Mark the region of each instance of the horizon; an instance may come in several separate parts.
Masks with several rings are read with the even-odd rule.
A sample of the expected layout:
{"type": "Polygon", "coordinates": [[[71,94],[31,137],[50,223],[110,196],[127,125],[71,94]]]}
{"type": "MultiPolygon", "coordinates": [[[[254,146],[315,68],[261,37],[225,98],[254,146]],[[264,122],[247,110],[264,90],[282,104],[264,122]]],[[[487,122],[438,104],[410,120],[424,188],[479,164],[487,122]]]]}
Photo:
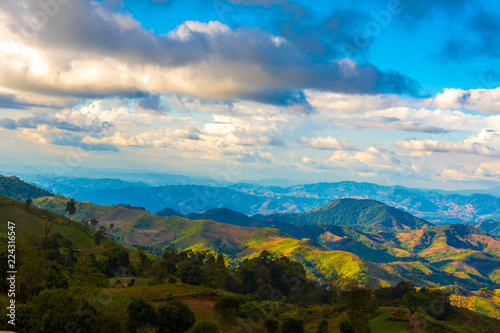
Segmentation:
{"type": "Polygon", "coordinates": [[[5,168],[62,174],[76,178],[83,168],[102,175],[111,169],[120,172],[166,173],[226,180],[234,183],[244,180],[281,180],[302,184],[322,182],[357,181],[389,186],[456,191],[462,189],[487,189],[500,186],[500,44],[499,3],[487,0],[446,1],[350,1],[309,3],[299,0],[247,1],[230,0],[198,1],[51,1],[21,0],[0,3],[0,76],[0,152],[5,168]]]}

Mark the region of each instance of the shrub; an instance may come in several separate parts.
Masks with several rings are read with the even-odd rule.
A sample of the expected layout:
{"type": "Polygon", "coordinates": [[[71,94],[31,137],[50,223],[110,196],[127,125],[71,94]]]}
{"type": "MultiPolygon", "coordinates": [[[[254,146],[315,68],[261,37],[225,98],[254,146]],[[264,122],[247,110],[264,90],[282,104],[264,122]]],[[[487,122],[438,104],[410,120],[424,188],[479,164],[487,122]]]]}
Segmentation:
{"type": "Polygon", "coordinates": [[[132,300],[127,307],[127,311],[128,317],[127,324],[128,330],[132,333],[136,333],[140,329],[147,327],[155,327],[157,323],[158,316],[155,307],[150,303],[141,298],[137,298],[132,300]]]}
{"type": "Polygon", "coordinates": [[[118,315],[114,313],[103,313],[96,319],[95,332],[98,333],[126,333],[127,331],[125,323],[123,319],[118,315]]]}
{"type": "Polygon", "coordinates": [[[162,333],[166,332],[173,333],[181,333],[186,331],[190,329],[195,323],[195,318],[194,314],[187,305],[183,302],[179,300],[173,300],[169,302],[158,307],[158,331],[156,332],[162,333]]]}
{"type": "Polygon", "coordinates": [[[277,319],[273,318],[266,318],[264,322],[264,327],[266,328],[267,332],[268,333],[278,333],[279,331],[279,322],[277,319]]]}
{"type": "Polygon", "coordinates": [[[316,333],[327,333],[328,331],[328,320],[324,319],[322,319],[319,323],[317,328],[316,333]]]}
{"type": "Polygon", "coordinates": [[[304,323],[303,319],[299,318],[284,317],[282,321],[281,328],[281,333],[304,333],[304,323]]]}

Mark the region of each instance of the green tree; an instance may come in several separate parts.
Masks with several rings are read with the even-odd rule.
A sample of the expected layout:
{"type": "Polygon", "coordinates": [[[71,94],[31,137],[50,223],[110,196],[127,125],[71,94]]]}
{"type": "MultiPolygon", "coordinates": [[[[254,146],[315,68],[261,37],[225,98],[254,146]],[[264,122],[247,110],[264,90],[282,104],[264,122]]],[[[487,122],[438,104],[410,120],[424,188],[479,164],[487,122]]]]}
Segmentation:
{"type": "Polygon", "coordinates": [[[301,318],[284,317],[282,320],[281,329],[281,333],[304,333],[304,320],[301,318]]]}
{"type": "Polygon", "coordinates": [[[155,307],[150,303],[141,298],[136,298],[131,301],[127,307],[127,312],[128,316],[127,325],[129,332],[133,333],[137,333],[141,329],[148,327],[156,327],[158,320],[158,316],[155,307]]]}
{"type": "Polygon", "coordinates": [[[370,329],[368,325],[368,316],[374,313],[377,309],[377,301],[376,299],[367,288],[360,287],[362,288],[355,288],[351,290],[343,292],[340,300],[342,305],[346,308],[349,321],[349,323],[355,333],[363,333],[370,332],[370,329]]]}
{"type": "Polygon", "coordinates": [[[196,323],[195,324],[188,332],[189,333],[220,333],[221,331],[217,323],[214,322],[209,320],[204,320],[196,323]]]}
{"type": "Polygon", "coordinates": [[[180,262],[177,269],[178,271],[178,275],[182,282],[187,284],[196,285],[203,285],[206,279],[205,274],[203,270],[202,263],[197,259],[192,260],[188,259],[180,262]]]}
{"type": "Polygon", "coordinates": [[[178,254],[177,250],[171,247],[166,247],[162,255],[162,265],[166,270],[167,274],[175,274],[177,269],[176,264],[177,266],[178,260],[178,254]]]}
{"type": "Polygon", "coordinates": [[[339,328],[341,333],[354,333],[353,329],[347,320],[342,320],[344,321],[340,322],[339,328]]]}
{"type": "Polygon", "coordinates": [[[181,333],[186,331],[190,329],[195,323],[195,318],[194,314],[187,305],[183,302],[176,299],[169,302],[158,307],[158,328],[157,333],[181,333]]]}
{"type": "Polygon", "coordinates": [[[328,320],[324,319],[322,319],[319,323],[317,328],[316,333],[328,333],[328,320]]]}
{"type": "Polygon", "coordinates": [[[266,318],[264,322],[264,326],[266,329],[267,333],[279,333],[279,327],[280,329],[279,320],[272,318],[268,317],[270,318],[266,318]]]}
{"type": "Polygon", "coordinates": [[[36,326],[35,332],[76,332],[89,333],[93,331],[95,320],[102,310],[102,305],[89,303],[83,293],[69,290],[53,289],[48,289],[41,292],[32,302],[32,321],[36,326]]]}
{"type": "Polygon", "coordinates": [[[65,211],[68,215],[69,214],[70,219],[72,219],[72,216],[75,214],[76,210],[76,204],[74,199],[72,198],[66,203],[66,207],[65,211]]]}
{"type": "Polygon", "coordinates": [[[214,307],[214,311],[223,319],[223,321],[229,324],[233,323],[237,316],[241,306],[242,302],[241,298],[236,296],[223,296],[219,301],[215,303],[214,307]]]}
{"type": "Polygon", "coordinates": [[[26,210],[30,210],[29,209],[32,203],[32,199],[30,198],[26,199],[25,202],[26,210]]]}

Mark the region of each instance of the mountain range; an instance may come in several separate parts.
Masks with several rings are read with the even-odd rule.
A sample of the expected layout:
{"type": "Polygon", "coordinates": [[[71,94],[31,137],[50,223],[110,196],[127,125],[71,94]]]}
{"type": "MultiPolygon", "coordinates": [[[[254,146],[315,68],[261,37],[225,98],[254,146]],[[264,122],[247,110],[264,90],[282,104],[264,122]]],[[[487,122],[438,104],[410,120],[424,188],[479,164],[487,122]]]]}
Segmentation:
{"type": "MultiPolygon", "coordinates": [[[[454,285],[465,290],[473,291],[485,287],[496,290],[500,285],[500,238],[469,224],[457,224],[435,225],[401,210],[373,200],[351,198],[334,200],[307,213],[292,213],[250,216],[227,208],[215,208],[200,212],[183,214],[173,209],[164,209],[156,215],[140,207],[127,204],[101,205],[89,202],[76,201],[76,212],[72,217],[74,221],[97,219],[100,225],[105,226],[116,241],[131,247],[143,246],[147,250],[158,255],[167,245],[180,250],[209,250],[226,255],[227,262],[237,265],[246,259],[254,257],[264,250],[280,255],[284,255],[303,264],[311,278],[322,285],[333,278],[340,277],[383,286],[393,285],[403,279],[417,279],[423,284],[433,287],[454,285]]],[[[91,242],[93,233],[74,222],[54,214],[64,215],[68,198],[46,192],[35,186],[11,177],[3,178],[3,186],[0,193],[16,197],[11,188],[18,188],[33,199],[33,205],[43,209],[33,208],[26,210],[24,203],[0,196],[0,216],[15,221],[28,221],[23,231],[43,235],[49,221],[55,221],[54,228],[63,228],[60,232],[69,233],[78,240],[91,242]]],[[[495,316],[498,305],[493,299],[471,295],[457,297],[456,302],[468,303],[473,298],[488,305],[488,310],[475,309],[479,312],[495,316]]],[[[495,224],[492,220],[484,225],[495,224]]]]}
{"type": "Polygon", "coordinates": [[[384,186],[368,183],[347,182],[309,184],[285,187],[273,186],[262,186],[249,183],[228,184],[221,183],[216,186],[208,186],[210,181],[181,176],[165,175],[164,181],[161,175],[149,175],[142,182],[137,174],[123,174],[121,179],[105,178],[100,179],[67,177],[46,175],[24,175],[20,178],[36,183],[46,190],[66,196],[70,196],[80,201],[87,201],[104,205],[127,204],[144,207],[153,213],[169,207],[182,214],[196,213],[214,208],[228,208],[250,216],[260,214],[265,215],[287,213],[308,212],[318,207],[337,199],[346,198],[372,199],[403,210],[419,218],[436,224],[445,223],[475,223],[491,219],[495,220],[500,219],[500,198],[491,194],[496,191],[479,190],[475,193],[471,190],[458,191],[460,194],[438,190],[415,189],[398,186],[384,186]]]}

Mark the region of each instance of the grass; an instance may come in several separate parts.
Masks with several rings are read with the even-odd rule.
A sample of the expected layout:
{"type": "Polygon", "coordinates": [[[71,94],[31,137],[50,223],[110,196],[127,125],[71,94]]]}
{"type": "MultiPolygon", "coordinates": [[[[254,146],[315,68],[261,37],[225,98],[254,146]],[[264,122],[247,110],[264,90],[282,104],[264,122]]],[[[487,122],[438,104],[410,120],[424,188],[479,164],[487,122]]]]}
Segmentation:
{"type": "Polygon", "coordinates": [[[369,321],[369,325],[372,333],[393,333],[410,332],[411,328],[408,322],[398,321],[390,321],[385,319],[393,312],[390,310],[382,308],[380,311],[381,313],[369,321]]]}

